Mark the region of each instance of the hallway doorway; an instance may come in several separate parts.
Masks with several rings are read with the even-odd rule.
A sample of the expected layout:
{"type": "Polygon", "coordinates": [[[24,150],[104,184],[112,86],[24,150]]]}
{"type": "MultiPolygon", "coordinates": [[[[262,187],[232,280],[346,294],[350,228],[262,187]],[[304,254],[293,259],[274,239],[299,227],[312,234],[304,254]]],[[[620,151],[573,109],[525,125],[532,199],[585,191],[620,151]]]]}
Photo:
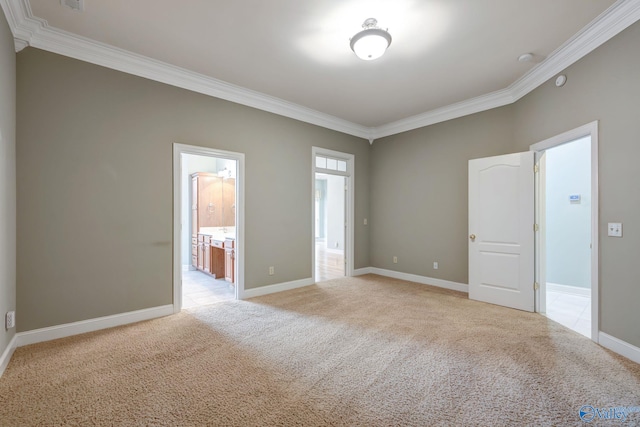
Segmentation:
{"type": "Polygon", "coordinates": [[[316,173],[315,210],[315,267],[316,281],[324,281],[345,276],[345,266],[344,261],[345,227],[346,211],[345,213],[346,181],[344,176],[321,173],[316,173]]]}
{"type": "Polygon", "coordinates": [[[313,147],[312,151],[313,165],[312,175],[313,195],[312,205],[313,219],[312,273],[314,282],[324,281],[351,275],[353,270],[353,181],[354,155],[313,147]]]}

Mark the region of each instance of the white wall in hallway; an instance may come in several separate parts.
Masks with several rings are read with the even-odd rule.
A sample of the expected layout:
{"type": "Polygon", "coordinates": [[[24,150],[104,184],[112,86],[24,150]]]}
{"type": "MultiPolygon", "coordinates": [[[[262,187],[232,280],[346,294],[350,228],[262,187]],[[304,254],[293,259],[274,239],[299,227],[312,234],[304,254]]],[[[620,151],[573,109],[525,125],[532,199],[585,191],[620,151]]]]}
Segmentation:
{"type": "Polygon", "coordinates": [[[327,248],[331,249],[344,250],[345,216],[345,179],[343,176],[327,175],[327,211],[326,215],[327,221],[327,248]]]}
{"type": "Polygon", "coordinates": [[[546,150],[546,204],[547,282],[586,288],[590,288],[591,226],[591,145],[590,136],[546,150]],[[570,201],[571,194],[581,196],[579,201],[570,201]]]}

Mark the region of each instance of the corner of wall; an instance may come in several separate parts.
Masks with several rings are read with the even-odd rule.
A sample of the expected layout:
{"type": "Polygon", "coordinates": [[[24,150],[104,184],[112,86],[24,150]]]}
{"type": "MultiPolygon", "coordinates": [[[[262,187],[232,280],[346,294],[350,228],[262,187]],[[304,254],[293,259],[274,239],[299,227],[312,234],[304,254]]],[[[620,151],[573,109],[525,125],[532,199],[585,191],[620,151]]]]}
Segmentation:
{"type": "Polygon", "coordinates": [[[0,336],[0,375],[6,367],[15,347],[15,328],[7,331],[3,327],[5,313],[16,309],[16,161],[16,146],[15,142],[16,126],[16,58],[14,41],[12,33],[6,20],[4,14],[0,14],[0,154],[0,210],[0,318],[3,319],[0,336]]]}

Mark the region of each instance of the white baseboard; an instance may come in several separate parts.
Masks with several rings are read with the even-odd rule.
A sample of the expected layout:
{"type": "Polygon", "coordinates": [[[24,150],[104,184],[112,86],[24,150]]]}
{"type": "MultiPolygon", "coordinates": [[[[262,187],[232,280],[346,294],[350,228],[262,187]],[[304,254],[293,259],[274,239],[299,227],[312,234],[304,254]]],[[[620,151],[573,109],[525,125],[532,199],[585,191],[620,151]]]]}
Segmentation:
{"type": "Polygon", "coordinates": [[[599,344],[606,348],[627,358],[637,363],[640,363],[640,348],[634,346],[624,341],[607,334],[603,332],[599,332],[599,344]]]}
{"type": "Polygon", "coordinates": [[[132,323],[170,315],[174,314],[174,309],[173,305],[166,305],[157,307],[91,319],[18,333],[17,336],[17,347],[66,337],[132,323]]]}
{"type": "Polygon", "coordinates": [[[557,292],[562,293],[581,296],[590,297],[591,295],[591,288],[585,288],[567,285],[552,283],[547,282],[546,287],[547,285],[547,291],[557,292]]]}
{"type": "Polygon", "coordinates": [[[14,335],[6,348],[0,357],[0,377],[2,376],[9,363],[14,352],[17,346],[16,345],[17,340],[16,335],[14,335]]]}
{"type": "Polygon", "coordinates": [[[289,290],[311,285],[315,283],[312,278],[308,278],[294,281],[260,287],[251,289],[245,289],[239,297],[239,299],[246,299],[289,290]]]}
{"type": "Polygon", "coordinates": [[[372,267],[367,267],[365,268],[355,269],[353,272],[353,276],[359,276],[372,273],[372,267]]]}
{"type": "Polygon", "coordinates": [[[440,279],[432,278],[390,270],[371,267],[370,266],[369,271],[371,273],[402,280],[410,281],[422,284],[430,285],[447,289],[468,293],[468,284],[464,284],[440,279]]]}

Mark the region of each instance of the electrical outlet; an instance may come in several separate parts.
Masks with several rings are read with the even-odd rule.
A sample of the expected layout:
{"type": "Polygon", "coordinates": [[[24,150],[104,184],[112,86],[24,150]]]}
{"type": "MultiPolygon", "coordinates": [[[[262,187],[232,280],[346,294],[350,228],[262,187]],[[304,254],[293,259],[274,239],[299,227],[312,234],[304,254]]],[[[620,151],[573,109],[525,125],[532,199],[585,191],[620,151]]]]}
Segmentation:
{"type": "Polygon", "coordinates": [[[269,275],[271,275],[271,276],[275,274],[274,271],[275,271],[274,266],[270,266],[269,269],[269,275]]]}
{"type": "Polygon", "coordinates": [[[393,256],[393,262],[394,264],[398,263],[398,258],[397,256],[393,256]]]}
{"type": "Polygon", "coordinates": [[[433,262],[433,269],[436,269],[436,271],[439,267],[438,262],[433,262]]]}
{"type": "Polygon", "coordinates": [[[15,311],[10,311],[6,313],[5,322],[5,327],[7,330],[12,328],[15,327],[15,311]]]}
{"type": "Polygon", "coordinates": [[[367,218],[364,218],[364,224],[365,226],[368,225],[368,221],[367,218]]]}

